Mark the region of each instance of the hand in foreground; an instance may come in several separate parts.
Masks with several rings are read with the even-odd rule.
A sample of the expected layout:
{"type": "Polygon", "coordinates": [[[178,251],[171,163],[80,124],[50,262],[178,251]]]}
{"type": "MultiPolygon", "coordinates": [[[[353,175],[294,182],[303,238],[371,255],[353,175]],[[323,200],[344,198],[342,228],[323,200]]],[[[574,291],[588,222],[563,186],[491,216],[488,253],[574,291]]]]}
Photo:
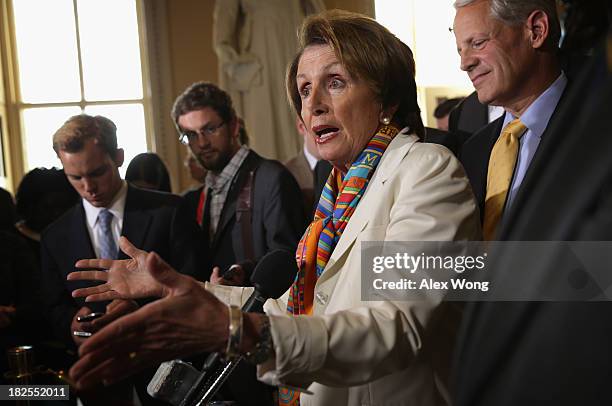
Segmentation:
{"type": "Polygon", "coordinates": [[[109,300],[121,298],[126,299],[134,299],[148,297],[160,297],[164,295],[163,287],[149,274],[146,268],[146,259],[152,254],[136,248],[125,237],[121,237],[119,242],[121,250],[131,258],[124,260],[96,259],[79,260],[76,264],[76,268],[93,268],[104,269],[109,271],[99,270],[95,271],[89,270],[73,272],[67,275],[67,280],[90,280],[105,281],[102,285],[78,289],[72,292],[73,297],[86,297],[85,302],[109,300]]]}
{"type": "Polygon", "coordinates": [[[135,301],[131,300],[120,299],[116,299],[109,303],[106,307],[106,314],[98,318],[91,321],[91,325],[95,328],[95,331],[98,331],[118,318],[135,311],[140,307],[135,301]]]}
{"type": "Polygon", "coordinates": [[[221,276],[221,271],[219,267],[214,267],[209,281],[213,284],[233,286],[243,286],[245,282],[246,277],[243,269],[240,265],[234,264],[221,276]]]}
{"type": "Polygon", "coordinates": [[[73,317],[70,328],[70,332],[73,342],[79,347],[87,338],[73,335],[75,331],[91,332],[92,333],[94,332],[92,326],[91,328],[91,323],[84,323],[77,321],[77,317],[86,315],[91,313],[91,309],[86,306],[82,306],[73,317]]]}
{"type": "Polygon", "coordinates": [[[193,278],[177,273],[156,254],[152,253],[147,256],[145,265],[151,276],[163,289],[166,294],[164,298],[148,304],[136,311],[110,323],[84,342],[79,348],[80,360],[70,369],[70,376],[76,381],[78,389],[85,389],[93,387],[102,381],[106,386],[148,367],[170,359],[205,352],[222,350],[226,344],[228,332],[228,308],[193,278]]]}
{"type": "Polygon", "coordinates": [[[77,316],[84,316],[91,313],[91,309],[85,306],[80,309],[72,319],[71,328],[72,339],[78,347],[89,338],[85,337],[79,337],[72,334],[75,331],[79,331],[95,333],[105,326],[118,318],[135,310],[138,308],[138,304],[131,300],[116,299],[107,305],[106,309],[106,313],[102,316],[92,321],[84,322],[77,321],[77,316]]]}

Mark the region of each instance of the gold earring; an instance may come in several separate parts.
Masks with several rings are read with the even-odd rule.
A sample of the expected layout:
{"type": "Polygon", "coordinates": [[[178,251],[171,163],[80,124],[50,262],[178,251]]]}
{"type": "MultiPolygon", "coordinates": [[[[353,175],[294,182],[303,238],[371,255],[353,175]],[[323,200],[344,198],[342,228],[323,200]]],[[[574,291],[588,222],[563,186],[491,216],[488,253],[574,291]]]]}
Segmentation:
{"type": "Polygon", "coordinates": [[[381,122],[385,125],[389,125],[391,121],[392,120],[388,117],[383,117],[381,120],[381,122]]]}

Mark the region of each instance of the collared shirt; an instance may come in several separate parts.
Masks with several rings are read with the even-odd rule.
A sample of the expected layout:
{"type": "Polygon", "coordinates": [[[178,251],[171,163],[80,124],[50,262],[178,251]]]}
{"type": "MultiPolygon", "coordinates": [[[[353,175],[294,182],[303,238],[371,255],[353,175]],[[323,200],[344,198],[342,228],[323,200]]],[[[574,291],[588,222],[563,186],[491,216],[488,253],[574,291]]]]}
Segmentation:
{"type": "Polygon", "coordinates": [[[488,122],[490,123],[494,121],[500,117],[505,113],[505,111],[503,107],[499,106],[488,105],[488,122]]]}
{"type": "MultiPolygon", "coordinates": [[[[118,242],[122,230],[127,192],[128,187],[126,182],[122,180],[122,185],[112,202],[110,206],[106,208],[113,216],[111,224],[112,235],[117,247],[119,246],[118,242]]],[[[98,219],[99,212],[104,208],[94,206],[86,200],[82,198],[82,203],[85,211],[86,219],[86,224],[90,239],[97,258],[100,256],[98,236],[97,230],[100,225],[98,219]]]]}
{"type": "Polygon", "coordinates": [[[318,159],[307,150],[306,145],[304,145],[303,149],[303,153],[308,163],[311,170],[312,171],[314,171],[314,169],[318,161],[318,159]]]}
{"type": "Polygon", "coordinates": [[[232,182],[244,160],[250,151],[248,147],[242,145],[230,161],[219,174],[214,174],[209,170],[205,179],[205,186],[206,190],[210,190],[211,195],[206,197],[210,199],[210,227],[209,232],[211,237],[215,235],[222,211],[224,205],[232,182]]]}
{"type": "MultiPolygon", "coordinates": [[[[516,165],[504,212],[507,213],[514,200],[540,142],[543,134],[546,129],[567,84],[567,77],[562,71],[559,76],[526,110],[520,117],[521,122],[527,127],[527,131],[520,139],[520,147],[516,165]]],[[[510,122],[516,118],[507,111],[505,115],[502,129],[510,122]]]]}

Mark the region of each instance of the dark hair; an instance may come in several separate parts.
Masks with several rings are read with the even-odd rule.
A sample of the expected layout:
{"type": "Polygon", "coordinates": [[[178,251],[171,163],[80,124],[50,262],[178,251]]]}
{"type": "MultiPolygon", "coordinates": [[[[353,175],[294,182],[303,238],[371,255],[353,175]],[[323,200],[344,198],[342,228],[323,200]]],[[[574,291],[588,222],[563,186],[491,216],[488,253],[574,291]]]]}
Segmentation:
{"type": "Polygon", "coordinates": [[[304,22],[299,34],[299,50],[287,70],[286,81],[287,94],[293,109],[299,116],[302,107],[296,79],[298,65],[302,54],[307,46],[327,44],[332,47],[338,59],[351,75],[364,81],[375,94],[383,109],[393,106],[399,106],[392,120],[402,126],[409,126],[412,131],[421,137],[425,133],[418,106],[415,79],[415,63],[411,49],[384,27],[371,18],[355,13],[338,10],[332,10],[308,17],[304,22]]]}
{"type": "Polygon", "coordinates": [[[26,174],[22,179],[18,187],[16,195],[16,204],[17,214],[20,219],[24,221],[27,227],[37,232],[41,232],[44,228],[55,220],[75,204],[76,204],[79,198],[78,194],[70,184],[65,175],[63,170],[53,168],[49,169],[45,168],[35,168],[26,174]]]}
{"type": "Polygon", "coordinates": [[[167,192],[171,192],[171,186],[169,174],[165,165],[159,156],[154,153],[141,153],[134,157],[129,164],[127,168],[125,177],[126,181],[138,184],[138,183],[143,182],[152,186],[154,190],[167,192]]]}
{"type": "Polygon", "coordinates": [[[433,114],[435,118],[442,118],[448,115],[464,98],[452,98],[450,99],[446,99],[439,103],[435,110],[433,114]]]}
{"type": "Polygon", "coordinates": [[[178,121],[179,117],[189,112],[199,110],[208,107],[213,109],[221,117],[224,122],[229,123],[236,118],[236,114],[230,96],[224,91],[215,85],[209,82],[198,82],[189,86],[175,101],[171,111],[171,116],[178,129],[178,121]]]}
{"type": "Polygon", "coordinates": [[[58,156],[60,151],[64,151],[72,153],[81,151],[85,142],[89,139],[94,139],[97,145],[101,146],[113,159],[116,155],[117,147],[116,125],[109,119],[102,116],[91,116],[84,114],[80,114],[69,118],[53,135],[53,148],[58,156]]]}
{"type": "Polygon", "coordinates": [[[6,190],[0,187],[0,230],[10,231],[14,231],[14,224],[17,222],[15,205],[12,195],[6,190]]]}

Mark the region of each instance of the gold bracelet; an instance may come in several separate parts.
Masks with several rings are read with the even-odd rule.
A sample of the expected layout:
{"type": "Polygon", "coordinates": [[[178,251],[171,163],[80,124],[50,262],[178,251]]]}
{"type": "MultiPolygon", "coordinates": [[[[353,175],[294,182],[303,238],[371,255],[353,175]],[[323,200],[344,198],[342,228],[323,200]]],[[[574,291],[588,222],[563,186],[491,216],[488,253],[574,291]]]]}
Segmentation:
{"type": "Polygon", "coordinates": [[[241,355],[239,351],[240,346],[242,338],[243,324],[243,314],[240,308],[233,305],[228,306],[229,314],[229,332],[226,351],[226,357],[231,360],[236,358],[241,355]]]}

